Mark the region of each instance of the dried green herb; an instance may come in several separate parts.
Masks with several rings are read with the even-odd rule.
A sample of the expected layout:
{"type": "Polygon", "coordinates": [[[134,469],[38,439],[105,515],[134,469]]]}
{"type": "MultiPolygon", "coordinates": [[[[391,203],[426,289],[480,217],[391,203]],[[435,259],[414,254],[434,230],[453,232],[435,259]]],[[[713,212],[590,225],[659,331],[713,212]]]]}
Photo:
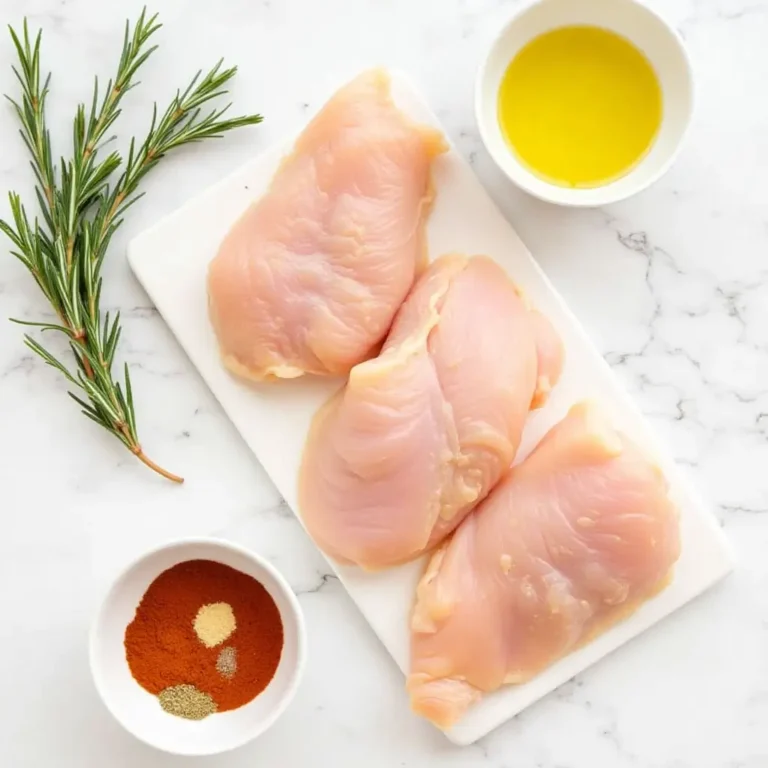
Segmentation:
{"type": "Polygon", "coordinates": [[[181,684],[164,689],[158,696],[162,709],[170,714],[190,720],[200,720],[217,711],[216,703],[211,696],[188,684],[181,684]]]}

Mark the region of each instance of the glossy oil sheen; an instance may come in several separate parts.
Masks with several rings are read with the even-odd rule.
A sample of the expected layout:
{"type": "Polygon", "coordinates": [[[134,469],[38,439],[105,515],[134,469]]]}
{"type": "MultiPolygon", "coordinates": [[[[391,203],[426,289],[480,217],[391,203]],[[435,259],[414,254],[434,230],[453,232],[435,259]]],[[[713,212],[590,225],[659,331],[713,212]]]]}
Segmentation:
{"type": "Polygon", "coordinates": [[[624,37],[608,30],[592,26],[569,26],[554,29],[535,38],[521,49],[507,68],[499,91],[498,112],[502,132],[520,161],[539,177],[561,186],[589,188],[604,185],[628,173],[647,153],[653,144],[662,120],[663,102],[660,84],[652,65],[642,52],[624,37]]]}

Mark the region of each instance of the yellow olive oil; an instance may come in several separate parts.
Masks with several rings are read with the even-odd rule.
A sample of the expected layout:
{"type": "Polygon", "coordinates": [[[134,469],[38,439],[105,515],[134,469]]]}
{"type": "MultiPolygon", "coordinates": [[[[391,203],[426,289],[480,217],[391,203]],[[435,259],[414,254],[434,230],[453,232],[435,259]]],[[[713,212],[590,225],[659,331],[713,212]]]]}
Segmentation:
{"type": "Polygon", "coordinates": [[[502,133],[520,161],[532,172],[551,183],[562,186],[586,188],[604,185],[628,173],[652,147],[662,120],[663,103],[661,87],[652,65],[643,53],[624,37],[608,30],[592,26],[569,26],[551,30],[535,38],[522,48],[508,66],[499,90],[498,113],[502,133]]]}

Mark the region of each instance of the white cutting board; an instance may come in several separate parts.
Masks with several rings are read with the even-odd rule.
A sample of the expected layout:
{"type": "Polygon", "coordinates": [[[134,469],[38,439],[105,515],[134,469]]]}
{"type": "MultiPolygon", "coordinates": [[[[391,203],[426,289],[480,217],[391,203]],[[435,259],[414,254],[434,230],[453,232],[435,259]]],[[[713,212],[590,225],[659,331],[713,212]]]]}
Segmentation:
{"type": "MultiPolygon", "coordinates": [[[[505,268],[535,304],[553,322],[564,340],[566,355],[565,371],[548,404],[529,419],[518,459],[527,454],[546,430],[564,416],[571,404],[586,397],[594,398],[607,408],[620,427],[655,453],[681,506],[682,553],[671,585],[629,618],[584,647],[566,657],[526,684],[508,687],[486,697],[445,735],[462,746],[473,742],[696,596],[727,574],[733,568],[730,549],[713,515],[650,432],[646,421],[509,224],[454,148],[435,162],[436,203],[428,224],[429,247],[432,258],[449,251],[489,255],[505,268]]],[[[294,512],[298,514],[297,481],[303,444],[313,413],[342,382],[309,378],[263,385],[249,385],[236,380],[221,366],[215,338],[207,317],[206,269],[224,235],[246,207],[264,192],[282,156],[291,149],[291,140],[264,153],[130,242],[127,255],[134,272],[213,393],[294,512]]],[[[332,565],[350,595],[403,673],[408,669],[408,619],[416,583],[425,563],[419,561],[372,576],[354,568],[332,565]]],[[[397,104],[416,120],[441,128],[438,120],[405,77],[394,74],[393,91],[397,104]]]]}

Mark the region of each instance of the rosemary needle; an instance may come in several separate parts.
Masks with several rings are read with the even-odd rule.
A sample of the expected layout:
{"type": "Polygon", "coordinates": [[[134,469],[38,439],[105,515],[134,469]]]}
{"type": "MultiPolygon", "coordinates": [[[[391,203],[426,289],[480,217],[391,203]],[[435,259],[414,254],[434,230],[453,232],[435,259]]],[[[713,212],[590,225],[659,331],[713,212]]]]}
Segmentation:
{"type": "Polygon", "coordinates": [[[144,9],[133,27],[127,22],[117,71],[102,93],[97,77],[90,106],[78,105],[74,119],[72,157],[54,163],[44,106],[49,92],[50,75],[42,79],[40,62],[41,32],[32,40],[25,19],[21,36],[9,27],[19,64],[13,68],[22,90],[19,100],[8,97],[20,121],[20,133],[30,153],[40,216],[30,216],[17,193],[9,193],[12,221],[0,220],[0,228],[14,245],[11,252],[26,266],[56,315],[57,322],[13,321],[66,336],[74,364],[64,362],[30,335],[25,335],[26,345],[65,377],[74,390],[69,393],[87,416],[117,438],[145,465],[167,478],[180,483],[184,480],[160,467],[147,456],[139,443],[129,369],[124,365],[122,380],[113,372],[115,355],[121,333],[120,314],[101,313],[102,267],[112,236],[121,224],[126,210],[142,196],[137,190],[143,178],[172,149],[209,138],[219,137],[230,130],[262,122],[260,115],[225,118],[229,105],[203,113],[205,104],[227,93],[226,86],[236,72],[236,67],[223,69],[221,60],[204,77],[200,71],[183,91],[179,91],[161,114],[155,105],[147,134],[141,142],[132,137],[125,157],[116,151],[101,152],[108,132],[120,115],[122,99],[136,85],[135,74],[158,47],[148,44],[160,27],[156,14],[148,17],[144,9]]]}

